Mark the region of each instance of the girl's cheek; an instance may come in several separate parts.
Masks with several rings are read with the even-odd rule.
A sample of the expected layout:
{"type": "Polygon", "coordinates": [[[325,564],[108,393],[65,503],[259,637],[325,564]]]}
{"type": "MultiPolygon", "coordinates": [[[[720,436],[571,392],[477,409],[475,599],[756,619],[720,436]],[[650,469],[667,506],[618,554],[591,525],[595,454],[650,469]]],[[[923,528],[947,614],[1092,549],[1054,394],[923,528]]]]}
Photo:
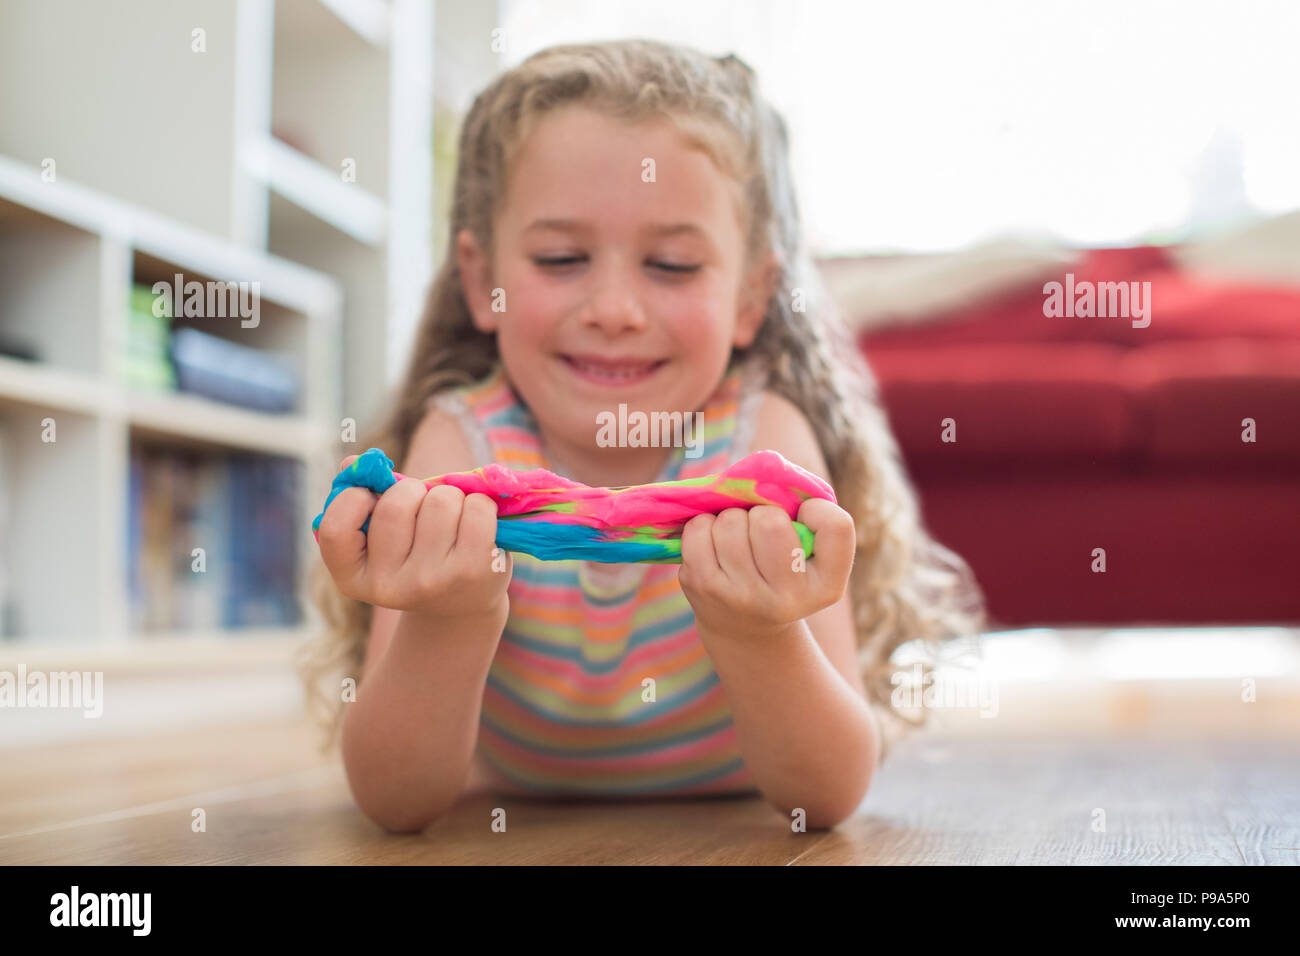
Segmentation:
{"type": "Polygon", "coordinates": [[[725,335],[723,316],[716,300],[708,297],[701,297],[685,304],[683,308],[674,315],[673,324],[678,338],[704,346],[707,342],[725,335]]]}
{"type": "Polygon", "coordinates": [[[506,292],[500,293],[500,300],[504,310],[501,319],[501,328],[509,330],[509,334],[533,341],[544,335],[554,315],[561,314],[561,304],[555,301],[555,295],[542,284],[526,282],[511,283],[506,292]]]}
{"type": "Polygon", "coordinates": [[[689,286],[677,289],[670,288],[661,290],[652,299],[654,311],[676,325],[698,323],[705,318],[711,318],[718,310],[718,301],[716,292],[710,284],[696,281],[689,286]]]}
{"type": "Polygon", "coordinates": [[[509,306],[519,320],[533,330],[542,331],[558,317],[572,312],[580,303],[580,296],[575,290],[559,287],[542,279],[529,279],[511,286],[509,306]]]}

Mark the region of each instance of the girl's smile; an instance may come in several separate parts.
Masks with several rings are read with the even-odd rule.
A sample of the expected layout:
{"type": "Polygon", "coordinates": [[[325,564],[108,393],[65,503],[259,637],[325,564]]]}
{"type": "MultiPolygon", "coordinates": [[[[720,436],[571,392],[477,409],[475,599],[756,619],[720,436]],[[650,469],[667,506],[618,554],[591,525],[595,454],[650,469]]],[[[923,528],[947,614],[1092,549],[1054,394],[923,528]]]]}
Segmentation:
{"type": "Polygon", "coordinates": [[[560,355],[561,359],[579,380],[590,383],[601,388],[626,388],[646,383],[668,364],[668,359],[642,359],[632,356],[606,357],[586,353],[571,355],[560,355]]]}

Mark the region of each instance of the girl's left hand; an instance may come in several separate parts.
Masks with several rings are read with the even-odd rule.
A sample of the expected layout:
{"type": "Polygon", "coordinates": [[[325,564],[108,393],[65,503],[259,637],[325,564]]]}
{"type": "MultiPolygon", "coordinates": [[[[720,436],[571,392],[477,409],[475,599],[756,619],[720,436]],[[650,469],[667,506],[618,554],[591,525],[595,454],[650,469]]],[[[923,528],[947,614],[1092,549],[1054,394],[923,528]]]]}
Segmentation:
{"type": "Polygon", "coordinates": [[[716,515],[698,515],[685,524],[682,536],[682,563],[677,580],[695,612],[698,629],[737,635],[771,634],[835,603],[845,592],[855,553],[856,537],[852,516],[833,502],[811,497],[800,506],[797,519],[814,532],[814,557],[805,557],[789,516],[778,506],[757,506],[750,509],[730,508],[716,515]]]}

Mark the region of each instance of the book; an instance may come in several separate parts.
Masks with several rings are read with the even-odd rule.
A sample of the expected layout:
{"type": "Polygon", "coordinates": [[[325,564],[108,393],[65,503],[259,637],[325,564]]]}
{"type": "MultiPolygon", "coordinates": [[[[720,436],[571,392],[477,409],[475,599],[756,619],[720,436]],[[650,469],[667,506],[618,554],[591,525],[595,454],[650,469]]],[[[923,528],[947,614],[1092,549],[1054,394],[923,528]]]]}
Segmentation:
{"type": "Polygon", "coordinates": [[[151,390],[175,390],[177,382],[170,354],[170,315],[167,309],[155,309],[155,303],[161,301],[148,285],[134,284],[131,290],[128,310],[125,348],[119,357],[121,380],[130,387],[151,390]],[[164,312],[156,316],[155,311],[164,312]]]}
{"type": "Polygon", "coordinates": [[[131,452],[128,511],[128,576],[131,626],[139,632],[162,631],[195,632],[216,629],[295,626],[304,619],[298,591],[300,548],[294,529],[301,529],[300,463],[268,456],[241,454],[203,454],[138,445],[131,452]]]}
{"type": "Polygon", "coordinates": [[[191,328],[179,328],[172,334],[171,353],[180,389],[218,401],[276,413],[292,411],[298,400],[298,385],[296,375],[286,359],[259,349],[241,345],[191,328]]]}

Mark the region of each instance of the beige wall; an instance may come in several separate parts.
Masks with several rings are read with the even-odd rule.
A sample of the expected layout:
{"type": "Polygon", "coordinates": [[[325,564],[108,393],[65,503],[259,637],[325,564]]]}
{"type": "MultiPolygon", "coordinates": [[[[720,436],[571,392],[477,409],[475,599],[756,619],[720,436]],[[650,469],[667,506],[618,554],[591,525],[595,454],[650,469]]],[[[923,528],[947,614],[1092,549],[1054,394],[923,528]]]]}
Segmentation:
{"type": "Polygon", "coordinates": [[[0,153],[38,167],[46,157],[55,159],[56,174],[225,237],[231,235],[231,193],[233,178],[234,28],[236,4],[227,0],[139,0],[93,3],[82,0],[4,0],[0,12],[0,153]],[[191,32],[197,27],[206,30],[206,53],[191,52],[191,32]]]}

